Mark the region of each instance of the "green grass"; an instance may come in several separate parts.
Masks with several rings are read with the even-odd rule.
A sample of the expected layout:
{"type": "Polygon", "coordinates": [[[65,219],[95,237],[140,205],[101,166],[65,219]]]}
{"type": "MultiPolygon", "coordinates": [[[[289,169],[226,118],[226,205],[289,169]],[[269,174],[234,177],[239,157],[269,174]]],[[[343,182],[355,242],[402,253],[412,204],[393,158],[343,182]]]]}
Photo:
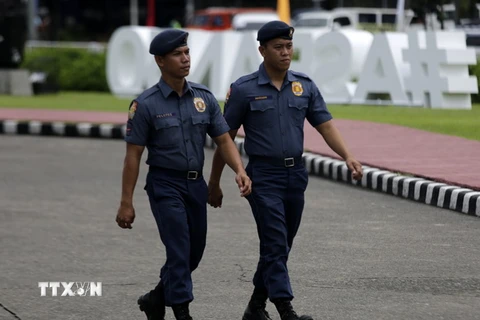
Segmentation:
{"type": "Polygon", "coordinates": [[[73,92],[64,92],[54,95],[42,95],[31,97],[17,97],[2,95],[0,95],[0,107],[17,108],[47,109],[68,110],[95,111],[129,112],[128,110],[131,99],[120,99],[113,96],[109,93],[73,92]]]}
{"type": "MultiPolygon", "coordinates": [[[[335,118],[370,121],[393,124],[435,132],[458,136],[480,141],[480,105],[474,105],[472,110],[443,110],[418,108],[345,105],[347,106],[330,105],[329,109],[335,118]]],[[[110,93],[91,93],[63,92],[57,95],[46,95],[31,97],[16,97],[0,95],[0,107],[74,110],[127,112],[129,104],[131,100],[115,98],[110,93]]]]}
{"type": "Polygon", "coordinates": [[[419,108],[370,106],[356,106],[352,105],[342,106],[328,106],[334,118],[360,120],[399,125],[433,132],[440,133],[462,137],[474,140],[480,140],[480,104],[474,104],[471,110],[446,110],[419,108]]]}

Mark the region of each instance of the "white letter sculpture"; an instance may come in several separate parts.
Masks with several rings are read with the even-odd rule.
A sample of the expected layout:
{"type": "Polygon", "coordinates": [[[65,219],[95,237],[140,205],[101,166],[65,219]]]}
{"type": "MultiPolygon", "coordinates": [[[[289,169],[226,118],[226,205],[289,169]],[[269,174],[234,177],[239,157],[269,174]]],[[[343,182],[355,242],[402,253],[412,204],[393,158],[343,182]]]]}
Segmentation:
{"type": "MultiPolygon", "coordinates": [[[[306,74],[315,81],[328,103],[368,103],[370,94],[389,94],[390,100],[382,102],[396,105],[459,109],[471,109],[471,93],[478,93],[477,79],[468,73],[468,65],[476,64],[475,50],[466,48],[465,34],[461,32],[424,32],[372,34],[361,30],[350,30],[330,31],[299,28],[295,34],[294,45],[300,54],[299,61],[292,61],[292,69],[306,74]],[[358,84],[353,82],[356,77],[358,84]]],[[[189,80],[207,85],[219,100],[223,99],[231,83],[241,76],[256,71],[263,60],[257,49],[256,32],[237,32],[233,31],[215,32],[199,30],[187,30],[190,34],[188,41],[191,55],[191,68],[189,80]]],[[[114,95],[132,98],[159,81],[160,73],[153,58],[148,52],[151,39],[163,29],[157,27],[120,27],[112,36],[108,46],[106,71],[109,88],[114,95]]]]}

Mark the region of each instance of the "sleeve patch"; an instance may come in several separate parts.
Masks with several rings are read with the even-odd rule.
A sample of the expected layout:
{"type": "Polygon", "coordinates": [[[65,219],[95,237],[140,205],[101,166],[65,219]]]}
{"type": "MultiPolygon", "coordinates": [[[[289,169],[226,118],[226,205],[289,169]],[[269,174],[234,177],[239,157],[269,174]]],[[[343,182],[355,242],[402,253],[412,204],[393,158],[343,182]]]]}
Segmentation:
{"type": "Polygon", "coordinates": [[[136,110],[137,110],[138,103],[135,101],[134,100],[129,109],[129,111],[128,116],[131,121],[134,118],[136,110]]]}
{"type": "Polygon", "coordinates": [[[228,101],[232,90],[230,86],[229,92],[228,90],[225,100],[225,103],[229,102],[228,101]]]}

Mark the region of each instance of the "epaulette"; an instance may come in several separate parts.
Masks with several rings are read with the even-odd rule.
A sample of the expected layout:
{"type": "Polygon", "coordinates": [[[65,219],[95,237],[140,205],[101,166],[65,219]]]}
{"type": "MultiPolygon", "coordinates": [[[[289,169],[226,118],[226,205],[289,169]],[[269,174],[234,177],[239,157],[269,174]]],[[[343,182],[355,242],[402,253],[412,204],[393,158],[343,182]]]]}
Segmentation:
{"type": "Polygon", "coordinates": [[[252,73],[241,77],[236,80],[235,83],[235,84],[239,85],[251,80],[257,79],[258,77],[259,72],[257,71],[256,71],[252,73]]]}
{"type": "Polygon", "coordinates": [[[156,85],[153,86],[146,90],[141,94],[140,94],[136,100],[139,102],[140,102],[147,99],[149,97],[160,90],[160,88],[156,85]]]}
{"type": "Polygon", "coordinates": [[[291,70],[290,71],[291,73],[296,76],[308,79],[308,80],[312,80],[311,79],[309,76],[304,73],[291,70]]]}
{"type": "Polygon", "coordinates": [[[206,91],[210,93],[212,93],[210,89],[206,86],[202,84],[197,83],[188,81],[189,85],[194,88],[199,89],[206,91]]]}

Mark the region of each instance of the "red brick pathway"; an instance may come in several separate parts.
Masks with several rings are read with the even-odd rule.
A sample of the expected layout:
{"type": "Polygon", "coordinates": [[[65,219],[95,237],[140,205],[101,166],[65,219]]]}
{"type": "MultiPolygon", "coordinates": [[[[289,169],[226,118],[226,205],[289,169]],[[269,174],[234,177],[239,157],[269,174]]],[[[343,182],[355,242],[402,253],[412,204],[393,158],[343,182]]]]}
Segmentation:
{"type": "MultiPolygon", "coordinates": [[[[406,173],[452,184],[480,190],[480,142],[466,139],[397,126],[361,121],[343,120],[337,119],[335,122],[353,153],[363,164],[392,171],[406,173]]],[[[126,123],[127,113],[109,112],[90,112],[24,109],[0,109],[0,119],[78,122],[107,123],[126,123]]],[[[329,148],[313,127],[306,123],[305,130],[305,150],[332,157],[337,157],[329,148]]]]}

